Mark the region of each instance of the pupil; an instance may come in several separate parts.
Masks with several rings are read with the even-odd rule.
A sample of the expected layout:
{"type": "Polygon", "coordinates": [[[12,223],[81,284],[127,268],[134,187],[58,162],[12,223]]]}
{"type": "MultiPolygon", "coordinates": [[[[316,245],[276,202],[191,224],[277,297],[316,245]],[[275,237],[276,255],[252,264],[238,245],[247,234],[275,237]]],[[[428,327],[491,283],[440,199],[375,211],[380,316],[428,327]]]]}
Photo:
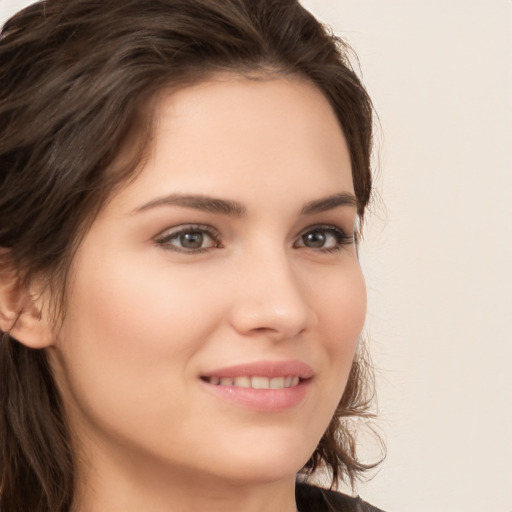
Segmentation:
{"type": "Polygon", "coordinates": [[[199,232],[188,232],[190,233],[185,233],[180,236],[180,240],[182,247],[187,248],[196,249],[201,247],[203,243],[203,234],[199,232]]]}
{"type": "Polygon", "coordinates": [[[304,243],[309,247],[314,247],[316,248],[325,246],[326,238],[325,233],[318,231],[313,231],[303,236],[304,243]]]}

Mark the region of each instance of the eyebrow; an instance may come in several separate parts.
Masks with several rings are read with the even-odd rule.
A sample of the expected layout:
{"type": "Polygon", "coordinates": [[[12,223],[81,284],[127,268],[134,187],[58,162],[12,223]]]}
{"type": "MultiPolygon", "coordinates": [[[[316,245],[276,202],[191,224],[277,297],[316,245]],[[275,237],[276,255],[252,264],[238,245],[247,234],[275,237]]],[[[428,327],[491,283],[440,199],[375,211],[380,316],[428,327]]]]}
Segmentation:
{"type": "Polygon", "coordinates": [[[359,210],[359,203],[354,194],[343,192],[324,198],[309,202],[302,208],[301,213],[303,215],[310,215],[320,213],[340,207],[353,207],[359,210]]]}
{"type": "MultiPolygon", "coordinates": [[[[171,194],[166,196],[156,198],[135,209],[131,214],[134,214],[154,208],[162,206],[176,206],[196,209],[210,213],[238,217],[244,216],[246,212],[246,207],[242,204],[236,201],[216,198],[200,195],[171,194]]],[[[320,199],[311,201],[305,204],[301,210],[301,215],[312,215],[345,206],[357,208],[359,203],[353,194],[343,192],[320,199]]]]}
{"type": "Polygon", "coordinates": [[[238,202],[229,200],[214,198],[208,196],[198,195],[192,195],[173,194],[166,196],[157,198],[135,209],[133,213],[136,213],[160,206],[177,206],[196,209],[211,213],[231,216],[236,217],[242,217],[246,212],[245,206],[238,202]]]}

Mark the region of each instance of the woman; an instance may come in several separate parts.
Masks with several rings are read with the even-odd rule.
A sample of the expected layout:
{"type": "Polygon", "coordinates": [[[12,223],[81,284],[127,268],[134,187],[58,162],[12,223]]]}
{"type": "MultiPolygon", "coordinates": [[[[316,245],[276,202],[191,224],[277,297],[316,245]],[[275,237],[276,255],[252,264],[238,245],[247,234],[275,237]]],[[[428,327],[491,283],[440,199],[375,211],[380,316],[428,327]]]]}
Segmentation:
{"type": "Polygon", "coordinates": [[[0,258],[1,504],[2,511],[269,511],[376,510],[364,502],[303,483],[318,470],[329,470],[333,482],[352,480],[367,468],[355,455],[355,435],[345,417],[366,416],[368,375],[358,344],[366,310],[365,288],[357,256],[358,228],[371,194],[370,162],[372,114],[371,101],[348,63],[343,43],[332,36],[294,0],[197,0],[48,0],[21,11],[5,25],[0,42],[0,258]]]}

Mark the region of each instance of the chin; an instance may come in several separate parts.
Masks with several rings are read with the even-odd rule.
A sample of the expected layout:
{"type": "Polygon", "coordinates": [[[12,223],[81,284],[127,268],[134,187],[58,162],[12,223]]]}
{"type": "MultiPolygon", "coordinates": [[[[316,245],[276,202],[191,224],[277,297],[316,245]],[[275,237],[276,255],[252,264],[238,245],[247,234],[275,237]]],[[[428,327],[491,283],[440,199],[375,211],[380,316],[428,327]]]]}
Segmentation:
{"type": "MultiPolygon", "coordinates": [[[[308,461],[316,447],[316,443],[309,442],[303,439],[293,442],[293,435],[289,434],[287,439],[270,442],[270,439],[262,439],[258,442],[253,442],[251,446],[243,448],[241,444],[234,442],[219,459],[222,460],[222,471],[227,479],[241,484],[258,482],[263,483],[268,483],[290,478],[294,479],[296,475],[308,461]]],[[[216,470],[220,469],[217,463],[216,470]]]]}
{"type": "Polygon", "coordinates": [[[271,461],[267,460],[262,463],[247,460],[243,463],[226,469],[230,469],[219,476],[234,485],[238,485],[242,486],[246,485],[265,484],[291,479],[295,479],[296,475],[302,468],[304,464],[290,464],[290,461],[284,460],[275,461],[275,459],[271,461]]]}

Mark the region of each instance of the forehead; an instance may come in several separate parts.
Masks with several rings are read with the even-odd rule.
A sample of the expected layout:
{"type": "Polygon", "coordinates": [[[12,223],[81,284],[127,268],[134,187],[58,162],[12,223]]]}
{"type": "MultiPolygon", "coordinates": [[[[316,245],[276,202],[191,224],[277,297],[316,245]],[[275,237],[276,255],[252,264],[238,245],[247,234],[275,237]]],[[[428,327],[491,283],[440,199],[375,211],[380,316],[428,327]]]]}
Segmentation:
{"type": "Polygon", "coordinates": [[[149,156],[137,178],[123,192],[123,197],[130,201],[149,200],[162,193],[196,193],[248,201],[271,197],[276,187],[299,199],[310,200],[312,196],[326,196],[336,192],[353,192],[350,158],[345,138],[330,104],[316,87],[307,81],[296,77],[282,77],[250,79],[236,75],[224,74],[204,82],[175,91],[162,93],[154,105],[154,133],[149,156]]]}

